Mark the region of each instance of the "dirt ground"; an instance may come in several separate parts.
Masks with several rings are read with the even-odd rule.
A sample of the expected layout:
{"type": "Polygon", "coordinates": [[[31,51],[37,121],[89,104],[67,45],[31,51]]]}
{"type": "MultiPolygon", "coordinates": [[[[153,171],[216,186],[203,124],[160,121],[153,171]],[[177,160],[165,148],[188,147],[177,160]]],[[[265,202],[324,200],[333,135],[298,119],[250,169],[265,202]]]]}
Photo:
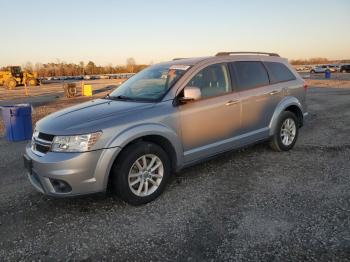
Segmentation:
{"type": "MultiPolygon", "coordinates": [[[[76,104],[81,103],[94,99],[102,97],[106,95],[110,91],[105,91],[107,92],[102,92],[92,97],[82,97],[82,96],[74,98],[62,98],[44,105],[33,107],[32,118],[33,126],[34,126],[36,122],[47,115],[70,106],[72,106],[76,104]]],[[[4,122],[0,120],[0,136],[1,136],[5,135],[5,131],[4,122]]]]}
{"type": "MultiPolygon", "coordinates": [[[[91,81],[85,84],[91,84],[94,93],[92,97],[85,97],[80,95],[76,97],[72,98],[65,98],[63,95],[62,84],[50,84],[41,86],[33,87],[28,96],[25,95],[22,87],[15,90],[8,90],[4,91],[4,88],[0,88],[0,98],[0,103],[2,99],[4,101],[1,103],[7,103],[12,101],[16,101],[16,103],[28,103],[32,104],[31,101],[38,98],[42,98],[42,102],[38,103],[37,107],[34,102],[32,118],[33,124],[33,127],[36,122],[45,116],[61,109],[80,103],[88,101],[92,99],[103,97],[112,91],[111,89],[105,88],[109,86],[112,87],[118,86],[125,79],[118,79],[116,80],[99,80],[91,81]],[[51,95],[47,97],[46,95],[51,95]]],[[[0,120],[0,136],[3,136],[5,134],[4,123],[0,120]]],[[[81,83],[76,83],[79,85],[81,83]]]]}
{"type": "Polygon", "coordinates": [[[293,151],[281,153],[272,151],[264,143],[222,155],[215,159],[186,169],[174,176],[165,191],[156,201],[140,207],[134,207],[127,205],[111,194],[68,199],[56,199],[47,197],[36,192],[29,182],[22,164],[22,155],[26,142],[10,143],[0,137],[0,261],[147,261],[349,261],[350,253],[350,102],[350,89],[342,88],[312,88],[308,90],[307,100],[309,113],[293,151]]]}
{"type": "MultiPolygon", "coordinates": [[[[28,96],[26,95],[24,86],[19,86],[12,90],[8,90],[1,86],[0,87],[0,101],[2,101],[28,98],[40,96],[53,94],[58,95],[63,95],[64,91],[63,90],[63,86],[65,82],[56,82],[58,81],[47,84],[44,84],[27,88],[28,92],[28,96]]],[[[119,85],[126,79],[115,79],[111,80],[105,79],[99,80],[75,81],[70,81],[71,83],[75,83],[80,93],[82,84],[88,84],[92,85],[93,91],[98,90],[106,86],[111,85],[119,85]]]]}
{"type": "Polygon", "coordinates": [[[320,87],[339,88],[350,88],[350,80],[343,80],[329,79],[331,80],[325,79],[306,79],[306,82],[308,86],[320,87]]]}

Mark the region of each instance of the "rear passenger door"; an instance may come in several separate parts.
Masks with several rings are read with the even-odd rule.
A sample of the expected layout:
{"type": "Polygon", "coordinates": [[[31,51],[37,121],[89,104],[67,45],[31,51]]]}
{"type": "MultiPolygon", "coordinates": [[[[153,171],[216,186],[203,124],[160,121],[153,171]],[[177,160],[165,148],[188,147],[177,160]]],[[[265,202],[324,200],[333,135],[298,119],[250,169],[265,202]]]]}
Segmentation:
{"type": "Polygon", "coordinates": [[[271,108],[267,111],[271,113],[267,115],[268,124],[271,119],[275,109],[280,102],[284,97],[289,95],[297,97],[304,97],[304,88],[301,88],[300,83],[296,84],[292,82],[297,79],[295,76],[286,65],[280,62],[264,61],[264,64],[269,74],[270,81],[270,85],[271,93],[275,93],[272,96],[271,94],[269,106],[271,108]]]}
{"type": "Polygon", "coordinates": [[[242,110],[241,121],[241,133],[245,134],[249,133],[253,138],[253,140],[257,140],[262,139],[268,136],[268,130],[269,120],[273,113],[273,107],[271,104],[271,100],[274,96],[278,96],[280,91],[279,89],[273,90],[271,88],[268,74],[264,64],[260,61],[238,61],[230,64],[231,72],[235,81],[240,97],[242,110]]]}

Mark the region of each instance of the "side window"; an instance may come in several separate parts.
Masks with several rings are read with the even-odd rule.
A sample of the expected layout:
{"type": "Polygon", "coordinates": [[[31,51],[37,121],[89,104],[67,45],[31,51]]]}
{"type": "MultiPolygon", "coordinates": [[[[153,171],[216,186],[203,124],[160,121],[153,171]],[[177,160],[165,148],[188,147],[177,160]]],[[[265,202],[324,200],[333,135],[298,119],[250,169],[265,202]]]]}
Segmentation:
{"type": "Polygon", "coordinates": [[[269,78],[266,70],[264,66],[261,62],[255,61],[242,61],[238,62],[234,62],[233,65],[235,69],[238,88],[240,90],[245,90],[254,88],[259,86],[268,85],[269,83],[269,78]]]}
{"type": "Polygon", "coordinates": [[[216,64],[207,67],[203,69],[198,73],[188,82],[187,86],[193,86],[197,87],[201,90],[201,94],[202,98],[212,97],[231,92],[232,91],[230,82],[229,73],[226,64],[216,64]]]}
{"type": "Polygon", "coordinates": [[[276,62],[264,62],[264,63],[268,70],[271,76],[272,83],[275,83],[288,81],[295,80],[296,78],[294,75],[284,64],[276,62]]]}

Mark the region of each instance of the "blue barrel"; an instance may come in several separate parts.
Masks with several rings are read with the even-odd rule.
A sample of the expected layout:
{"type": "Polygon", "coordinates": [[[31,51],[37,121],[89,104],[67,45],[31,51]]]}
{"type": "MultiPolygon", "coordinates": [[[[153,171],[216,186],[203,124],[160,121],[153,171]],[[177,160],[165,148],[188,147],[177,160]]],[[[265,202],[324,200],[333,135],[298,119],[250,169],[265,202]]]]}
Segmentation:
{"type": "Polygon", "coordinates": [[[326,79],[330,79],[331,77],[331,71],[330,70],[326,70],[325,73],[325,77],[326,79]]]}
{"type": "Polygon", "coordinates": [[[30,140],[32,136],[32,110],[31,105],[27,104],[17,104],[19,105],[7,106],[1,106],[2,111],[2,115],[5,126],[7,139],[10,141],[15,141],[30,140]]]}

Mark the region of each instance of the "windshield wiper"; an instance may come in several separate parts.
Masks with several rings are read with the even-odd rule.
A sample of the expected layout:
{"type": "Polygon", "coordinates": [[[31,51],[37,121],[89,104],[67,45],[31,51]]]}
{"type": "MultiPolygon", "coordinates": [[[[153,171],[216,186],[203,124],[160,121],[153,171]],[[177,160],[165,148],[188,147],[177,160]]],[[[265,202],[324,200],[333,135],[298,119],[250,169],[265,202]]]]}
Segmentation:
{"type": "Polygon", "coordinates": [[[113,100],[131,101],[144,102],[154,102],[153,100],[147,99],[134,98],[122,95],[114,96],[110,96],[109,94],[105,96],[104,99],[113,100]]]}
{"type": "Polygon", "coordinates": [[[105,99],[116,100],[120,100],[131,101],[135,101],[136,99],[126,96],[122,95],[115,96],[111,96],[108,94],[105,98],[105,99]]]}

